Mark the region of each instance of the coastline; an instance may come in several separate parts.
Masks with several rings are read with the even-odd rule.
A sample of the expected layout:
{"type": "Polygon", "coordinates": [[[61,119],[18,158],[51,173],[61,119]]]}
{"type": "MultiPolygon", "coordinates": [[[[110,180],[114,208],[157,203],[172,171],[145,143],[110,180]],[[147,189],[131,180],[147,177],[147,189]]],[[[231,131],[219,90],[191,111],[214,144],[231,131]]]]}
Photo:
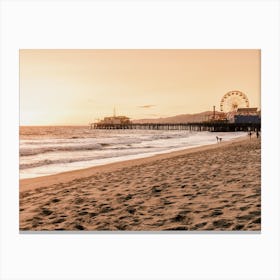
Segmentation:
{"type": "Polygon", "coordinates": [[[211,230],[220,231],[261,231],[261,140],[253,136],[252,139],[244,138],[217,144],[204,146],[140,159],[121,162],[43,177],[22,180],[20,194],[20,231],[41,231],[60,230],[75,231],[80,230],[101,231],[105,230],[116,231],[151,231],[174,230],[207,231],[211,230]]]}
{"type": "Polygon", "coordinates": [[[151,156],[127,160],[105,164],[100,165],[81,169],[63,172],[55,174],[31,178],[20,179],[19,182],[20,192],[40,188],[46,187],[50,185],[69,182],[77,178],[85,178],[99,172],[112,172],[123,167],[125,167],[133,165],[149,163],[157,160],[174,157],[191,153],[210,150],[229,145],[233,143],[246,141],[249,137],[245,136],[231,140],[213,144],[205,145],[183,149],[178,151],[170,152],[163,153],[151,156]]]}

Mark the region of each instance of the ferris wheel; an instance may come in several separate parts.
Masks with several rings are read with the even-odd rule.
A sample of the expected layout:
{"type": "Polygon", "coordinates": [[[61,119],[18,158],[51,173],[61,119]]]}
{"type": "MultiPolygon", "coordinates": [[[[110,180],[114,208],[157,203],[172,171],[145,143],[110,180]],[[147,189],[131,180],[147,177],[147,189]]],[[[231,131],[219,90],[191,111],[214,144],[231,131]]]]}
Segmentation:
{"type": "Polygon", "coordinates": [[[249,102],[248,98],[243,92],[236,90],[235,91],[231,91],[225,94],[222,98],[220,102],[220,111],[224,112],[228,112],[237,111],[238,108],[248,108],[249,106],[249,102]]]}

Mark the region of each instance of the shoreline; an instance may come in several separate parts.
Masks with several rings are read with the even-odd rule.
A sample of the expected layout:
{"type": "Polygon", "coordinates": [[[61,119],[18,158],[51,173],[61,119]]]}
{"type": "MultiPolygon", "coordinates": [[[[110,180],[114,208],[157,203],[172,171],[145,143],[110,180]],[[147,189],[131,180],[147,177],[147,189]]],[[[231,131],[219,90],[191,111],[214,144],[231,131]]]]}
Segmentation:
{"type": "Polygon", "coordinates": [[[19,232],[30,231],[51,231],[55,230],[66,231],[139,231],[143,232],[158,231],[261,231],[261,139],[244,137],[213,145],[208,145],[141,159],[131,160],[38,178],[24,179],[21,183],[19,206],[19,232]]]}
{"type": "Polygon", "coordinates": [[[161,153],[156,155],[126,160],[94,166],[80,169],[67,171],[59,173],[30,178],[19,179],[19,190],[20,192],[37,189],[38,188],[43,188],[53,184],[66,183],[76,179],[77,178],[84,178],[89,177],[97,173],[102,172],[112,172],[121,168],[136,165],[148,163],[162,159],[165,159],[192,153],[205,151],[214,149],[230,145],[237,142],[242,142],[248,140],[248,136],[242,136],[235,139],[230,140],[218,143],[211,144],[188,148],[177,151],[161,153]]]}

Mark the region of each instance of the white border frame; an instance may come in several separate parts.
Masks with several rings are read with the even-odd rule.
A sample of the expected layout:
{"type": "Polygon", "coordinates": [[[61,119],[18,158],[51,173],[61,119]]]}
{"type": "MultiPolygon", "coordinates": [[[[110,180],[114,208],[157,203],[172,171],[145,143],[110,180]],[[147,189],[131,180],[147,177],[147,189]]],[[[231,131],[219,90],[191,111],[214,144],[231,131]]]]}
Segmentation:
{"type": "Polygon", "coordinates": [[[279,69],[279,2],[275,0],[195,1],[170,0],[166,1],[153,0],[149,1],[50,1],[2,0],[1,5],[1,194],[1,240],[0,279],[180,279],[280,279],[279,266],[280,260],[279,247],[279,185],[279,69]],[[90,48],[94,49],[111,48],[183,48],[191,49],[206,48],[245,48],[262,49],[262,233],[253,235],[223,234],[153,235],[147,234],[112,234],[108,235],[96,234],[64,234],[20,235],[18,229],[18,68],[18,50],[25,48],[90,48]]]}

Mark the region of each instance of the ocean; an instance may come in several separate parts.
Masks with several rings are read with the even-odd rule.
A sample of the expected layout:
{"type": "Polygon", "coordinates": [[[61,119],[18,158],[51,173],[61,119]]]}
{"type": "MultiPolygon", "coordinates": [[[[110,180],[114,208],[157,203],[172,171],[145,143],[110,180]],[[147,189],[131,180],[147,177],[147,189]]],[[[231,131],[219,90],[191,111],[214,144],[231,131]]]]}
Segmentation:
{"type": "Polygon", "coordinates": [[[20,179],[38,177],[48,175],[100,165],[126,160],[147,157],[163,153],[181,150],[189,148],[217,143],[216,136],[221,137],[222,141],[226,141],[247,135],[243,132],[230,132],[222,133],[170,130],[99,130],[91,129],[87,126],[30,126],[28,127],[20,127],[20,145],[19,149],[20,157],[20,179]]]}

